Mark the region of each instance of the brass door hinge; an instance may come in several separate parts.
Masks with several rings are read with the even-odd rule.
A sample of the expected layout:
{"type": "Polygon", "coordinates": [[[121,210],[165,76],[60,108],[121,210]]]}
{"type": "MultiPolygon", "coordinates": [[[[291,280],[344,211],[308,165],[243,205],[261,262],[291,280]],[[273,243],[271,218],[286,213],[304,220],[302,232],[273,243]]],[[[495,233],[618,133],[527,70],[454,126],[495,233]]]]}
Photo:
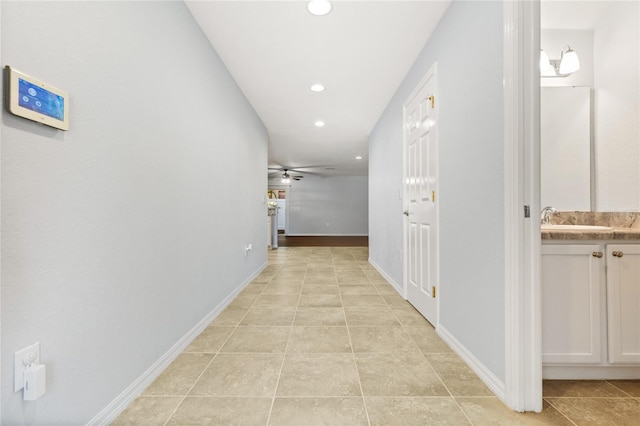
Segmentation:
{"type": "Polygon", "coordinates": [[[435,202],[435,191],[432,191],[431,198],[432,198],[432,202],[435,202]]]}
{"type": "Polygon", "coordinates": [[[435,97],[432,95],[428,97],[428,99],[431,103],[431,107],[434,108],[435,108],[435,97]]]}
{"type": "Polygon", "coordinates": [[[436,287],[434,286],[432,286],[432,298],[436,298],[436,287]]]}

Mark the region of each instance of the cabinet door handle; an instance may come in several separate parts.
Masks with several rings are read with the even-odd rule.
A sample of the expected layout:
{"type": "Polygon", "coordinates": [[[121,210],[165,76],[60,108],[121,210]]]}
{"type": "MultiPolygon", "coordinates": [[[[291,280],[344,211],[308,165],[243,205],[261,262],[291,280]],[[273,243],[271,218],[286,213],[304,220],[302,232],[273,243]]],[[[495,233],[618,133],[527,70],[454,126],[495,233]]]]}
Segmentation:
{"type": "Polygon", "coordinates": [[[592,256],[597,258],[601,258],[603,257],[603,253],[601,252],[594,252],[593,251],[592,256]]]}
{"type": "Polygon", "coordinates": [[[624,254],[623,252],[619,251],[613,251],[612,254],[614,257],[622,258],[624,254]]]}

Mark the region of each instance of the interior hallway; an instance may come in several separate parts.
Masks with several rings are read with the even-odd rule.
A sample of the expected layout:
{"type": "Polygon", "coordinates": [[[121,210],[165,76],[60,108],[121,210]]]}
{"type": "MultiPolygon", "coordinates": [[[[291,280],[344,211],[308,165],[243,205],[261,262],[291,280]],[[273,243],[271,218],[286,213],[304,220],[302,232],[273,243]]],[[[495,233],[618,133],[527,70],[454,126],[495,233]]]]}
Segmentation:
{"type": "Polygon", "coordinates": [[[541,414],[518,414],[507,409],[439,338],[432,327],[400,296],[368,262],[367,247],[282,247],[269,252],[269,265],[195,341],[118,418],[113,424],[232,425],[470,425],[638,425],[640,417],[640,381],[579,383],[571,382],[545,382],[545,411],[541,414]]]}

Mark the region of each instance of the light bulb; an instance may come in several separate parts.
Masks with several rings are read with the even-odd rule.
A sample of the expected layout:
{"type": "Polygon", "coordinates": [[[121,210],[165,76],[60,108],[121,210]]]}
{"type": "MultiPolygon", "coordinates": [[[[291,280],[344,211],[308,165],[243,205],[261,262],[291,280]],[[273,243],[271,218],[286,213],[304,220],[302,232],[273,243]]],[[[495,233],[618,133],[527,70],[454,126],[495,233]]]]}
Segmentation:
{"type": "Polygon", "coordinates": [[[541,76],[549,77],[550,76],[556,76],[556,74],[555,70],[552,65],[548,56],[544,50],[540,50],[540,70],[541,76]]]}
{"type": "Polygon", "coordinates": [[[322,16],[327,14],[331,11],[332,5],[328,0],[311,0],[308,4],[308,9],[311,14],[318,16],[322,16]]]}
{"type": "Polygon", "coordinates": [[[311,91],[316,92],[321,92],[325,90],[325,88],[322,84],[316,83],[318,84],[313,84],[310,88],[311,91]]]}
{"type": "Polygon", "coordinates": [[[580,65],[578,56],[576,52],[568,48],[567,52],[563,53],[559,69],[559,73],[563,75],[574,73],[580,69],[580,65]]]}

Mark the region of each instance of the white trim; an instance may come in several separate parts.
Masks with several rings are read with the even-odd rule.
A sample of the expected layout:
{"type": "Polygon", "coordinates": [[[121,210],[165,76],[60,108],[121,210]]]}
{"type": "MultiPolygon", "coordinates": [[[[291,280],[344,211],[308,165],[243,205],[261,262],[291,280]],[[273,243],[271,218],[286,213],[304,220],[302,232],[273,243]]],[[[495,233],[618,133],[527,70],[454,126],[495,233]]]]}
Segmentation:
{"type": "Polygon", "coordinates": [[[640,379],[640,368],[636,366],[573,366],[561,365],[563,366],[543,366],[543,378],[557,380],[636,380],[640,379]]]}
{"type": "Polygon", "coordinates": [[[131,404],[182,352],[186,348],[236,297],[246,286],[266,268],[267,261],[261,267],[242,283],[228,296],[190,330],[181,338],[163,355],[155,362],[137,379],[110,403],[90,420],[86,425],[104,425],[109,424],[131,404]]]}
{"type": "Polygon", "coordinates": [[[538,219],[539,199],[539,74],[538,67],[540,23],[540,5],[538,1],[525,2],[505,0],[503,4],[504,10],[504,151],[505,235],[505,376],[504,401],[507,406],[516,411],[542,411],[542,384],[540,303],[540,231],[538,219]],[[525,204],[530,207],[530,218],[525,219],[523,212],[525,204]]]}
{"type": "Polygon", "coordinates": [[[462,358],[466,363],[497,397],[504,401],[505,397],[505,384],[496,376],[460,342],[447,330],[443,326],[439,325],[436,328],[436,332],[460,358],[462,358]]]}
{"type": "Polygon", "coordinates": [[[406,295],[405,291],[402,286],[397,283],[374,261],[369,257],[368,261],[376,270],[378,272],[382,275],[389,284],[391,284],[401,297],[403,297],[406,301],[406,295]]]}
{"type": "Polygon", "coordinates": [[[271,190],[285,191],[285,224],[284,235],[288,235],[289,227],[289,211],[290,205],[289,201],[290,195],[291,185],[268,185],[268,191],[271,190]]]}
{"type": "MultiPolygon", "coordinates": [[[[1,320],[2,316],[1,311],[2,301],[0,297],[0,348],[2,348],[1,339],[2,332],[1,325],[2,327],[1,320]]],[[[1,47],[2,45],[2,32],[0,29],[0,64],[3,64],[2,57],[2,51],[1,47]]],[[[0,295],[2,286],[1,277],[3,276],[1,270],[1,260],[0,263],[0,295]]],[[[3,132],[1,128],[0,129],[0,152],[2,145],[2,136],[3,132]]],[[[0,22],[2,22],[2,7],[0,4],[0,22]]],[[[2,217],[1,210],[1,202],[0,205],[0,229],[2,224],[1,217],[2,217]]],[[[0,370],[0,383],[4,383],[1,378],[2,377],[1,368],[0,370]]],[[[1,408],[2,404],[0,404],[0,422],[2,418],[1,412],[2,410],[1,408]]],[[[2,361],[1,352],[0,350],[0,366],[2,361]]],[[[0,401],[2,401],[1,394],[1,386],[0,389],[0,401]]],[[[0,261],[2,258],[1,251],[0,253],[0,261]]],[[[2,123],[0,123],[0,127],[2,126],[2,123]]],[[[1,157],[0,159],[0,165],[1,163],[1,157]]],[[[1,187],[1,181],[0,183],[0,189],[1,187]]],[[[4,70],[1,71],[4,73],[4,70]]]]}
{"type": "Polygon", "coordinates": [[[287,236],[297,237],[300,236],[368,236],[368,233],[316,233],[318,234],[312,233],[298,233],[294,234],[287,234],[287,236]]]}

